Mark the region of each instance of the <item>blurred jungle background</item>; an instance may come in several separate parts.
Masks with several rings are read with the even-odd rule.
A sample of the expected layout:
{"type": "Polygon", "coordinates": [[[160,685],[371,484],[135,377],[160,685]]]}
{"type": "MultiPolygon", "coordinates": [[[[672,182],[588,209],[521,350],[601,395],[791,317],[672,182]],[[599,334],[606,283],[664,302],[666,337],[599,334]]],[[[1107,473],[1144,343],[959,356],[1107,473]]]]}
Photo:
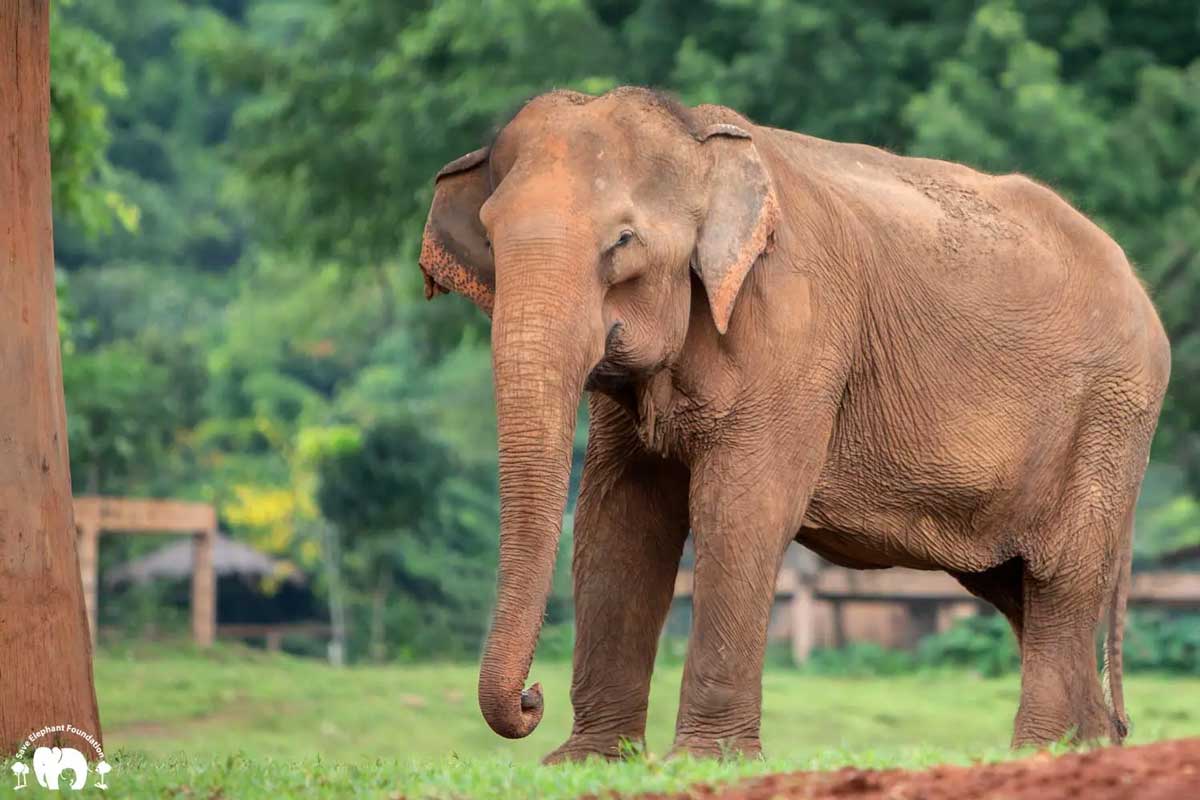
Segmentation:
{"type": "MultiPolygon", "coordinates": [[[[745,0],[483,0],[57,0],[52,31],[55,238],[73,479],[76,493],[202,500],[216,505],[223,533],[284,567],[245,586],[280,619],[333,621],[347,662],[473,661],[488,623],[497,546],[496,452],[487,319],[461,297],[424,301],[416,254],[437,168],[484,142],[525,98],[555,86],[598,93],[629,82],[665,88],[688,103],[717,102],[735,107],[759,123],[971,164],[986,171],[1026,173],[1053,186],[1106,228],[1124,247],[1152,292],[1173,343],[1173,377],[1136,523],[1137,565],[1195,569],[1200,562],[1200,94],[1200,8],[1193,0],[752,2],[745,0]],[[301,600],[281,600],[289,569],[306,587],[301,600]]],[[[956,662],[985,674],[1012,674],[1012,639],[995,617],[965,621],[911,653],[864,645],[815,655],[810,671],[896,673],[956,662]]],[[[187,635],[186,580],[106,582],[100,593],[101,699],[129,673],[112,665],[127,641],[187,635]]],[[[1132,622],[1128,668],[1200,674],[1200,618],[1144,611],[1132,622]]],[[[543,649],[549,658],[570,653],[569,515],[543,649]]],[[[101,579],[163,544],[161,540],[106,536],[100,551],[101,579]]],[[[324,658],[326,641],[286,642],[295,653],[324,658]]],[[[239,606],[221,589],[221,623],[239,606]]]]}

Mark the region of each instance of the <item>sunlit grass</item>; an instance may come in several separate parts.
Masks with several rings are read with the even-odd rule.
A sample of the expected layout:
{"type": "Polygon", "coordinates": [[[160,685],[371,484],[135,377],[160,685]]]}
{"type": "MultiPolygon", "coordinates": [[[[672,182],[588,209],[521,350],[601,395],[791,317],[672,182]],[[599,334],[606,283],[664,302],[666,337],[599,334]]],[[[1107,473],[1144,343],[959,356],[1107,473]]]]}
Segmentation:
{"type": "MultiPolygon", "coordinates": [[[[681,790],[694,783],[725,782],[764,772],[831,769],[851,764],[868,767],[917,766],[1005,759],[1018,692],[1018,676],[982,680],[962,671],[872,679],[820,677],[780,668],[769,669],[764,678],[763,760],[724,762],[661,759],[670,745],[681,669],[663,665],[654,674],[647,753],[627,763],[540,767],[536,761],[564,739],[570,727],[569,664],[536,662],[532,679],[543,683],[547,712],[537,732],[515,743],[494,736],[480,717],[474,695],[476,675],[474,665],[440,664],[335,669],[315,661],[265,655],[240,648],[221,647],[205,655],[182,649],[141,648],[100,654],[96,668],[106,747],[118,768],[108,777],[114,796],[195,797],[573,797],[607,788],[620,792],[681,790]]],[[[1135,675],[1127,677],[1126,692],[1134,724],[1133,742],[1200,734],[1200,680],[1135,675]]]]}

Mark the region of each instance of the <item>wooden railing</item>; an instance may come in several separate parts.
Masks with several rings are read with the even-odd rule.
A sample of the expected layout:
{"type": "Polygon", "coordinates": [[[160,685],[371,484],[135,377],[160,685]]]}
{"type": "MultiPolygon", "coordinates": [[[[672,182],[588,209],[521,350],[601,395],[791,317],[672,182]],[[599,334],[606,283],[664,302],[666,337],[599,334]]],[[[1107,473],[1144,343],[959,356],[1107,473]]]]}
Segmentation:
{"type": "Polygon", "coordinates": [[[328,639],[332,634],[332,628],[330,624],[322,622],[291,622],[289,623],[243,623],[218,625],[216,629],[217,638],[242,640],[251,639],[262,639],[267,650],[271,652],[281,651],[283,638],[291,636],[328,639]]]}
{"type": "MultiPolygon", "coordinates": [[[[918,635],[943,630],[960,617],[972,615],[988,606],[967,592],[949,573],[896,568],[883,570],[854,570],[828,565],[807,576],[794,567],[784,566],[776,581],[776,613],[772,626],[773,638],[790,638],[794,660],[804,662],[815,646],[840,646],[852,641],[876,641],[881,644],[912,643],[918,635]],[[871,607],[875,607],[875,634],[862,634],[861,617],[869,616],[871,607]],[[889,630],[888,616],[879,616],[880,605],[890,606],[891,619],[899,620],[894,627],[904,627],[900,634],[889,630]]],[[[1200,573],[1168,571],[1146,571],[1133,574],[1129,600],[1132,605],[1171,608],[1200,608],[1200,573]]],[[[681,570],[676,577],[675,597],[690,598],[695,580],[691,570],[681,570]]]]}

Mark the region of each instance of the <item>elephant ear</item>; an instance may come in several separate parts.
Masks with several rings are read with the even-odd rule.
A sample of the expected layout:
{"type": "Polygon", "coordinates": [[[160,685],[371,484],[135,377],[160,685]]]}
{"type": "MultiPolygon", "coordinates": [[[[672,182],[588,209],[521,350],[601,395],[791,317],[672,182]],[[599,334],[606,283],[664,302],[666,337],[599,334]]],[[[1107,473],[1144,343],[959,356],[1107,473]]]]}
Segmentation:
{"type": "Polygon", "coordinates": [[[489,150],[485,147],[463,156],[444,166],[435,177],[435,193],[424,231],[419,264],[424,275],[426,300],[439,294],[453,291],[464,295],[490,316],[494,301],[494,265],[487,241],[486,232],[479,218],[480,208],[490,194],[490,180],[487,167],[489,150]]]}
{"type": "Polygon", "coordinates": [[[750,269],[760,256],[770,248],[772,235],[779,220],[779,208],[771,179],[748,132],[739,126],[727,123],[716,123],[705,127],[696,138],[712,151],[713,165],[709,177],[710,195],[707,211],[699,232],[693,264],[705,288],[716,327],[721,334],[726,333],[737,295],[750,269]]]}

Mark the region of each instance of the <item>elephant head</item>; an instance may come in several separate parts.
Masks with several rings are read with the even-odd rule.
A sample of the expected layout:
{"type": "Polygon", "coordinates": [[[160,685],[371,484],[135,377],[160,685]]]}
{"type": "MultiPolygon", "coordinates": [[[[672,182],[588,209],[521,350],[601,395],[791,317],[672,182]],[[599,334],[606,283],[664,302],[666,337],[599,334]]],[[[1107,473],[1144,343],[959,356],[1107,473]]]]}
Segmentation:
{"type": "Polygon", "coordinates": [[[72,770],[75,774],[70,788],[77,790],[84,787],[88,773],[88,767],[84,754],[75,748],[55,748],[38,747],[33,754],[33,770],[40,785],[48,790],[58,790],[60,774],[67,770],[72,770]]]}
{"type": "Polygon", "coordinates": [[[463,294],[491,316],[500,473],[500,559],[496,607],[481,666],[478,697],[484,717],[496,732],[511,739],[528,735],[538,724],[543,709],[539,684],[524,690],[544,613],[566,501],[576,414],[584,387],[620,396],[641,379],[671,366],[692,334],[718,340],[730,326],[735,300],[753,264],[766,249],[779,215],[771,181],[745,121],[725,109],[689,109],[646,89],[619,89],[599,97],[557,91],[532,100],[503,128],[491,146],[452,161],[439,172],[420,257],[428,297],[451,290],[463,294]]]}

